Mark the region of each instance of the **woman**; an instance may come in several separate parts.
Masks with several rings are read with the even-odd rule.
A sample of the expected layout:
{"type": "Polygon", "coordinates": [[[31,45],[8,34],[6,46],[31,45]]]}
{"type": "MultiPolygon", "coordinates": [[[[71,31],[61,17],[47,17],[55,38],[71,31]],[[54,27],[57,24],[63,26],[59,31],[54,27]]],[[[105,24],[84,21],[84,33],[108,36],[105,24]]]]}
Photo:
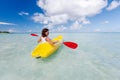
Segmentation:
{"type": "Polygon", "coordinates": [[[58,42],[59,41],[53,41],[55,42],[51,41],[52,40],[48,37],[49,33],[49,29],[45,28],[42,30],[41,36],[38,40],[38,44],[40,41],[41,43],[46,42],[48,42],[52,45],[58,42]]]}

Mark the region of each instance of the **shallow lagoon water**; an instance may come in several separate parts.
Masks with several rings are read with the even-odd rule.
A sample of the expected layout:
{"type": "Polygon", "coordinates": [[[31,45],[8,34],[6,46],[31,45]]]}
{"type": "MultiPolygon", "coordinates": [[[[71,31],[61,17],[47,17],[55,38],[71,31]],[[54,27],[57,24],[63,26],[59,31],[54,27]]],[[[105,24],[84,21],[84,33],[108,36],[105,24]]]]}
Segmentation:
{"type": "Polygon", "coordinates": [[[31,57],[31,53],[34,48],[37,44],[36,40],[37,42],[38,37],[34,37],[29,34],[0,34],[0,80],[119,80],[120,78],[120,33],[52,33],[49,35],[52,39],[58,35],[63,35],[64,39],[64,41],[71,41],[75,42],[79,45],[77,49],[71,49],[63,45],[52,55],[45,59],[36,59],[31,57]]]}

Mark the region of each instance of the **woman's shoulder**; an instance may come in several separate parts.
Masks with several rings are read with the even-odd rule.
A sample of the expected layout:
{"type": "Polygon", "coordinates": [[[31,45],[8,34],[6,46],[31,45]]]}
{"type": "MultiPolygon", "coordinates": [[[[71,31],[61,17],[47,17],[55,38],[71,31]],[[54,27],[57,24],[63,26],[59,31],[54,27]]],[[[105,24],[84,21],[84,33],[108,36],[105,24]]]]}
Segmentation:
{"type": "Polygon", "coordinates": [[[44,37],[47,39],[49,39],[49,37],[44,37]]]}
{"type": "Polygon", "coordinates": [[[48,37],[46,37],[46,39],[47,41],[52,40],[48,37]]]}

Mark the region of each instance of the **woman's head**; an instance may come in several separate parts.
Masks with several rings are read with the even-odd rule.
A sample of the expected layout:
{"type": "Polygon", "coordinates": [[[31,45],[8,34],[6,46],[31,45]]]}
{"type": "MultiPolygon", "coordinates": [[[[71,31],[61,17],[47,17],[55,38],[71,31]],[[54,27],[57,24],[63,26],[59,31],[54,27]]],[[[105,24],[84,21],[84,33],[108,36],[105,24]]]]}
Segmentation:
{"type": "Polygon", "coordinates": [[[45,28],[42,30],[42,37],[45,37],[49,35],[49,29],[45,28]]]}

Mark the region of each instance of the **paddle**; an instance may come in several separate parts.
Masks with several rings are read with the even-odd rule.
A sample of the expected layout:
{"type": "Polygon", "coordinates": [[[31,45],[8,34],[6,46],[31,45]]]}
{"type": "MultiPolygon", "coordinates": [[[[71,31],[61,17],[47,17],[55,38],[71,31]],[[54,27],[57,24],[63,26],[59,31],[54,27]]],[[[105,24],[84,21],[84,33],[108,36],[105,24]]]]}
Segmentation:
{"type": "Polygon", "coordinates": [[[77,48],[78,44],[73,42],[63,42],[63,44],[70,48],[75,49],[77,48]]]}
{"type": "MultiPolygon", "coordinates": [[[[75,49],[78,47],[78,44],[74,42],[68,41],[67,42],[63,42],[64,45],[70,48],[75,49]]],[[[31,36],[39,36],[36,34],[32,33],[31,36]]]]}
{"type": "Polygon", "coordinates": [[[36,34],[32,33],[31,36],[39,36],[36,34]]]}

